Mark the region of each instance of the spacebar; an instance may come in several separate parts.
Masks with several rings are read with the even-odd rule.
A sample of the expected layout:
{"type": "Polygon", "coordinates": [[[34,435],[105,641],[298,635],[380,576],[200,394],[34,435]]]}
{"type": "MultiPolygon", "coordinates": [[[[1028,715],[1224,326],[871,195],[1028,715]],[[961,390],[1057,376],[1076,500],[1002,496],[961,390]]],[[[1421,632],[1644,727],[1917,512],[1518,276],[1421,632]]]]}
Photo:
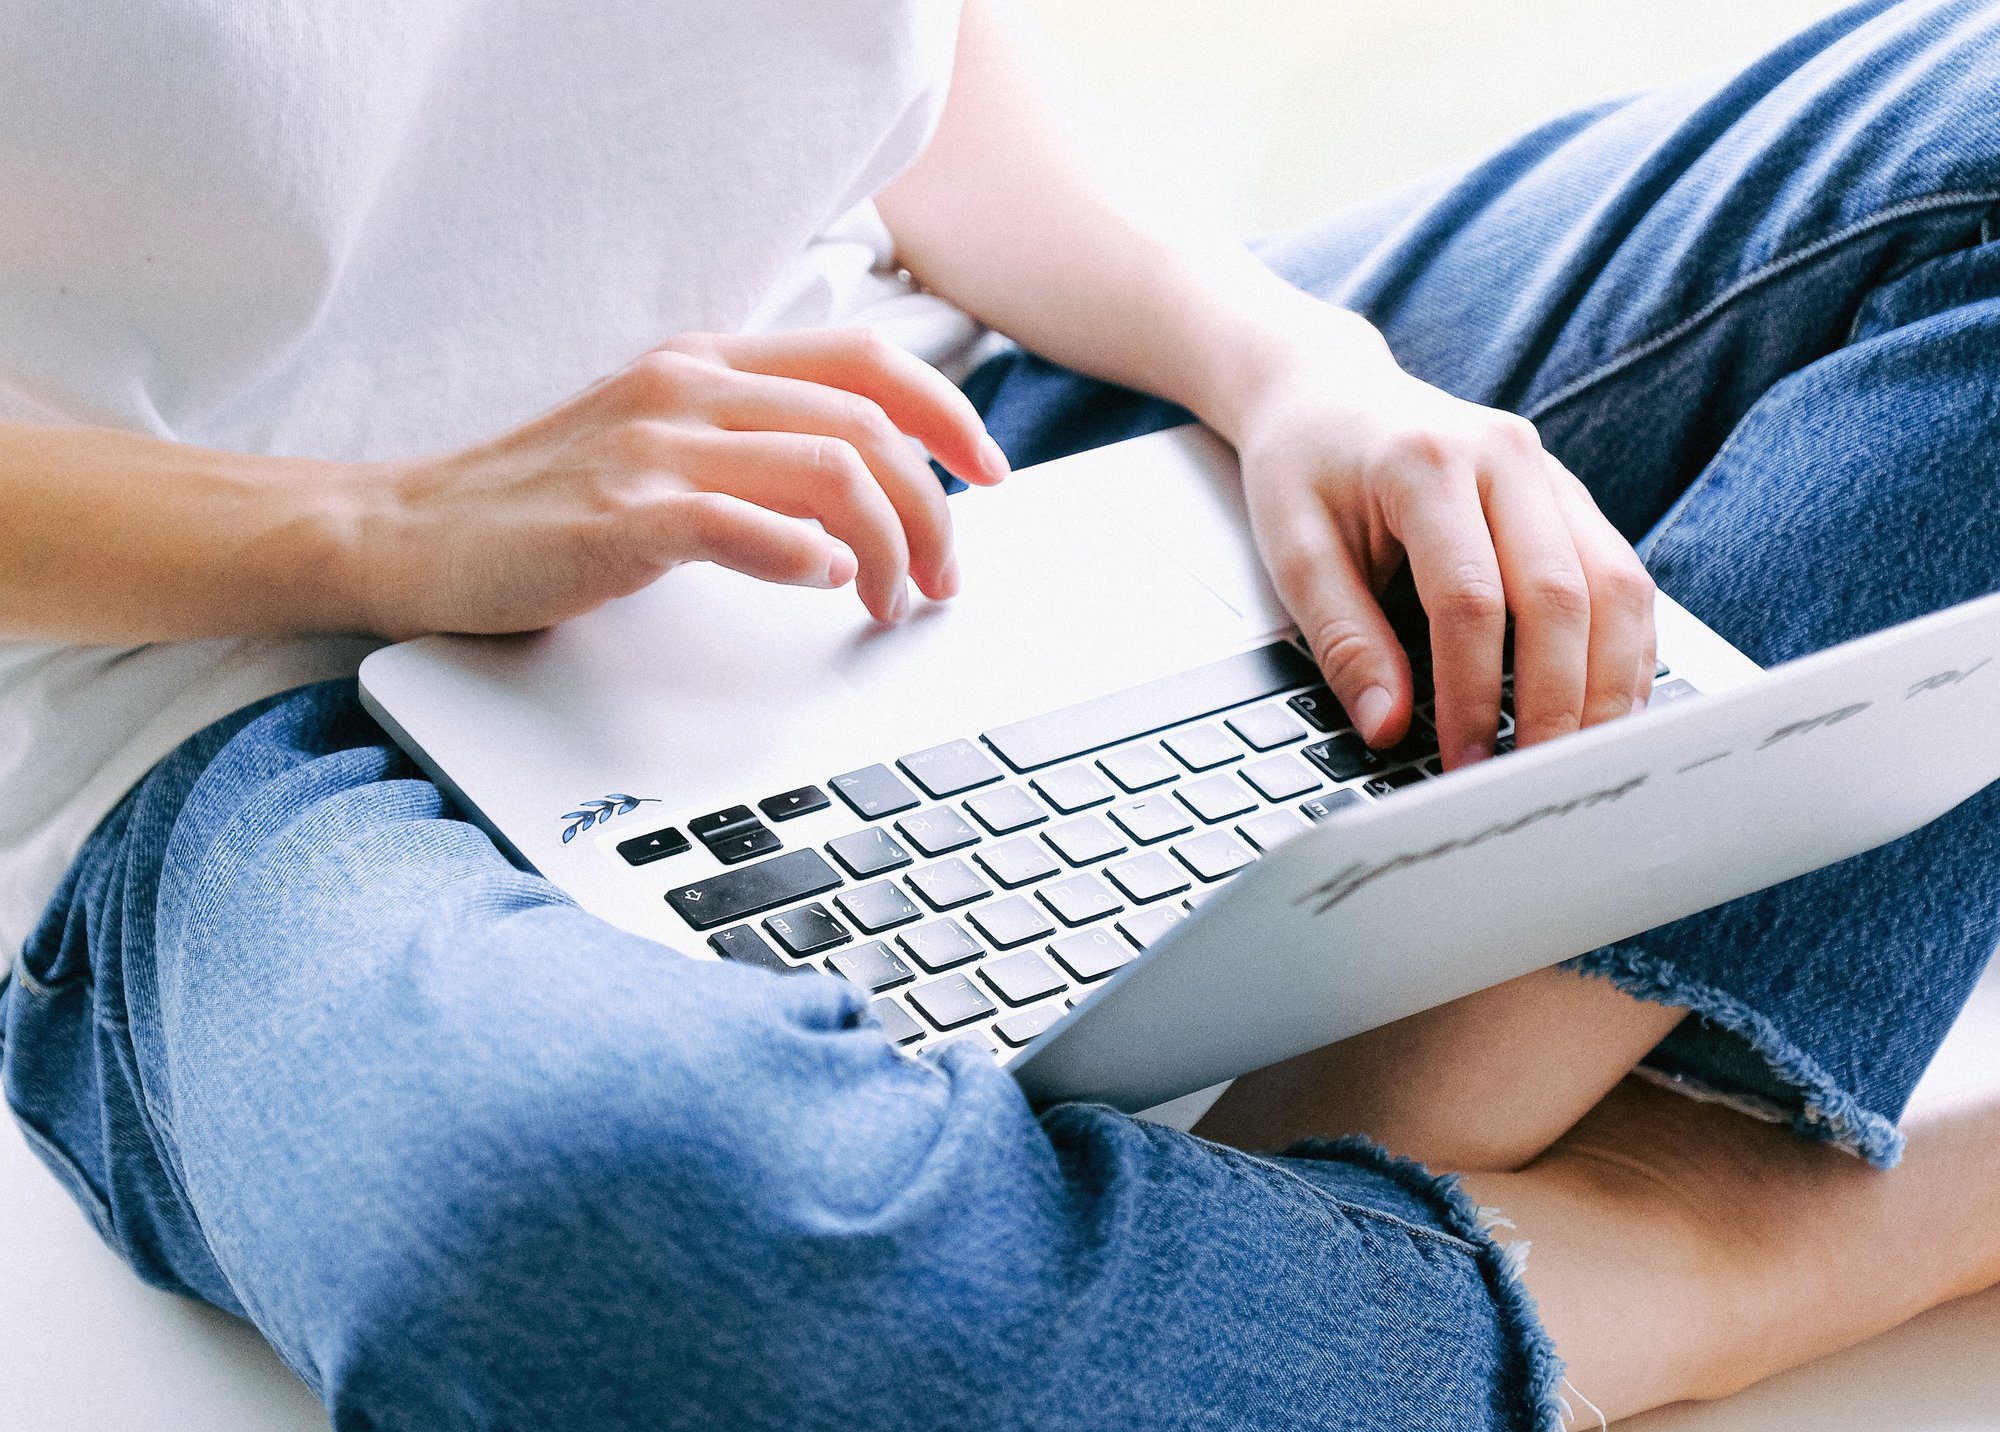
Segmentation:
{"type": "Polygon", "coordinates": [[[695,930],[703,930],[832,889],[841,884],[840,877],[815,850],[802,850],[742,867],[666,892],[666,900],[695,930]]]}
{"type": "Polygon", "coordinates": [[[986,731],[983,740],[1017,771],[1023,773],[1319,680],[1317,670],[1308,658],[1288,642],[1276,642],[1262,648],[1057,711],[986,731]]]}

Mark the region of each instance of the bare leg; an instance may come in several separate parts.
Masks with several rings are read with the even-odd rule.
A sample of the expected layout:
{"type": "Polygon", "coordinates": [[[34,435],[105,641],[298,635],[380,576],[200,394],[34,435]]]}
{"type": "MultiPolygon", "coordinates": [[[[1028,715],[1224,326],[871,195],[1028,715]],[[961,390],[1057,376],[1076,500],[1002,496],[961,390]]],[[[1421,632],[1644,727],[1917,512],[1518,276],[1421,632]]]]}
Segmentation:
{"type": "Polygon", "coordinates": [[[1906,1160],[1887,1173],[1733,1112],[1628,1080],[1548,1152],[1520,1173],[1468,1173],[1463,1183],[1469,1196],[1504,1213],[1531,1247],[1522,1274],[1575,1387],[1613,1419],[1674,1401],[1724,1396],[1766,1376],[1861,1341],[1939,1303],[2000,1282],[2000,1093],[1938,1109],[1909,1120],[1906,1160]]]}
{"type": "Polygon", "coordinates": [[[1605,1097],[1684,1016],[1684,1011],[1635,1000],[1604,981],[1548,968],[1238,1079],[1196,1127],[1200,1135],[1241,1148],[1274,1150],[1305,1136],[1363,1133],[1404,1155],[1438,1168],[1516,1170],[1544,1151],[1605,1097]]]}

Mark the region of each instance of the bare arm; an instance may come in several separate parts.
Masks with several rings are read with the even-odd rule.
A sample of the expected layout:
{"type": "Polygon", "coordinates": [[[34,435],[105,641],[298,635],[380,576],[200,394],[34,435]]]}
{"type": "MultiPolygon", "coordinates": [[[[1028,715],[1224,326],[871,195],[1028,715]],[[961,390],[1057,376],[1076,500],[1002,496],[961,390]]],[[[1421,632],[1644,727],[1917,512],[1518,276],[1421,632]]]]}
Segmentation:
{"type": "Polygon", "coordinates": [[[1401,738],[1413,714],[1412,674],[1375,597],[1406,559],[1430,619],[1440,740],[1447,765],[1460,766],[1492,750],[1500,709],[1503,637],[1514,618],[1520,743],[1529,744],[1626,713],[1651,689],[1653,631],[1650,580],[1630,548],[1524,420],[1464,402],[1405,375],[1368,323],[1289,289],[1236,244],[1214,235],[1169,241],[1122,213],[1094,188],[1037,95],[1036,76],[987,0],[967,0],[951,95],[931,148],[880,200],[903,262],[927,285],[1038,352],[1083,371],[1178,401],[1238,447],[1254,531],[1276,586],[1363,734],[1380,746],[1401,738]]]}
{"type": "Polygon", "coordinates": [[[715,561],[770,581],[831,588],[853,580],[872,614],[892,621],[908,609],[907,581],[935,598],[956,592],[948,513],[938,483],[904,438],[913,435],[968,482],[998,482],[1007,469],[966,399],[933,369],[861,333],[814,333],[764,337],[690,336],[671,343],[526,426],[458,454],[365,464],[243,456],[99,429],[0,424],[0,634],[119,644],[225,635],[351,631],[403,636],[433,631],[499,632],[538,629],[640,588],[683,561],[715,561]]]}

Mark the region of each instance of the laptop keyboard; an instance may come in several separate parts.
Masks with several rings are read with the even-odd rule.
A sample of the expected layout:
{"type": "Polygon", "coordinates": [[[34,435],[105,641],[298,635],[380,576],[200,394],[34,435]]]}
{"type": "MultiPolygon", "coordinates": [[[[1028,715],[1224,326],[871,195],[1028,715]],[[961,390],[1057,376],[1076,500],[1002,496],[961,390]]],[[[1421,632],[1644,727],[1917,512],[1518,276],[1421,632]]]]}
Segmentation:
{"type": "MultiPolygon", "coordinates": [[[[1072,1005],[1159,939],[1257,857],[1348,806],[1385,799],[1440,773],[1427,664],[1415,656],[1418,712],[1407,740],[1387,752],[1369,749],[1298,646],[1282,641],[1221,662],[761,798],[622,841],[615,850],[634,867],[668,859],[701,844],[729,869],[666,891],[667,904],[723,958],[780,971],[823,970],[864,988],[891,1039],[920,1052],[964,1041],[1003,1060],[1047,1029],[1072,1005]],[[785,823],[838,805],[853,828],[803,846],[785,839],[785,823]]],[[[1698,693],[1660,665],[1653,700],[1661,704],[1698,693]]],[[[1511,677],[1504,693],[1498,753],[1513,749],[1511,677]]]]}

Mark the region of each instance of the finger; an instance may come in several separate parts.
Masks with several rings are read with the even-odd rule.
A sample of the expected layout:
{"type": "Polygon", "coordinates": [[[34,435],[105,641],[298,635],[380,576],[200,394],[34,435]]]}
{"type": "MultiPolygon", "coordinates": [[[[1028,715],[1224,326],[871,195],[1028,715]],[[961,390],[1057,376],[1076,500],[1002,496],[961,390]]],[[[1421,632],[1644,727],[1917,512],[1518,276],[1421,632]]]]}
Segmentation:
{"type": "Polygon", "coordinates": [[[727,494],[787,516],[814,518],[852,551],[858,562],[857,591],[871,615],[884,622],[898,621],[908,611],[907,578],[909,557],[902,524],[883,490],[853,447],[838,438],[770,432],[742,433],[698,429],[680,437],[677,455],[680,474],[700,489],[727,494]]]}
{"type": "Polygon", "coordinates": [[[956,594],[958,577],[952,560],[951,523],[945,494],[930,467],[876,403],[854,393],[796,379],[732,370],[707,410],[722,428],[742,432],[768,431],[827,436],[845,441],[857,451],[890,501],[904,529],[912,576],[927,595],[941,599],[956,594]]]}
{"type": "Polygon", "coordinates": [[[1632,547],[1601,512],[1582,483],[1559,464],[1554,464],[1552,489],[1582,563],[1590,593],[1592,618],[1583,725],[1594,725],[1634,711],[1649,697],[1656,662],[1655,589],[1651,578],[1632,547]]]}
{"type": "Polygon", "coordinates": [[[1407,733],[1412,711],[1412,684],[1408,660],[1357,560],[1309,489],[1289,488],[1283,504],[1261,508],[1253,502],[1252,525],[1281,601],[1297,622],[1330,688],[1363,738],[1376,748],[1393,745],[1407,733]]]}
{"type": "Polygon", "coordinates": [[[1444,766],[1452,770],[1491,755],[1498,727],[1506,614],[1505,591],[1474,471],[1469,466],[1411,472],[1404,480],[1404,496],[1397,504],[1400,523],[1395,533],[1407,551],[1415,586],[1429,621],[1436,700],[1435,715],[1444,766]]]}
{"type": "Polygon", "coordinates": [[[843,388],[875,402],[899,429],[917,439],[950,473],[974,485],[990,485],[1006,478],[1011,468],[969,399],[937,370],[910,353],[863,329],[756,335],[725,335],[706,340],[730,367],[843,388]]]}
{"type": "Polygon", "coordinates": [[[661,505],[660,518],[676,561],[707,561],[764,581],[795,586],[834,588],[853,580],[858,567],[853,552],[811,522],[784,516],[721,492],[678,493],[661,505]]]}
{"type": "Polygon", "coordinates": [[[1507,604],[1514,617],[1515,713],[1518,745],[1527,746],[1576,731],[1582,725],[1592,632],[1590,592],[1568,523],[1557,503],[1544,456],[1538,450],[1523,461],[1509,461],[1506,471],[1487,475],[1482,484],[1486,517],[1492,536],[1507,604]]]}

